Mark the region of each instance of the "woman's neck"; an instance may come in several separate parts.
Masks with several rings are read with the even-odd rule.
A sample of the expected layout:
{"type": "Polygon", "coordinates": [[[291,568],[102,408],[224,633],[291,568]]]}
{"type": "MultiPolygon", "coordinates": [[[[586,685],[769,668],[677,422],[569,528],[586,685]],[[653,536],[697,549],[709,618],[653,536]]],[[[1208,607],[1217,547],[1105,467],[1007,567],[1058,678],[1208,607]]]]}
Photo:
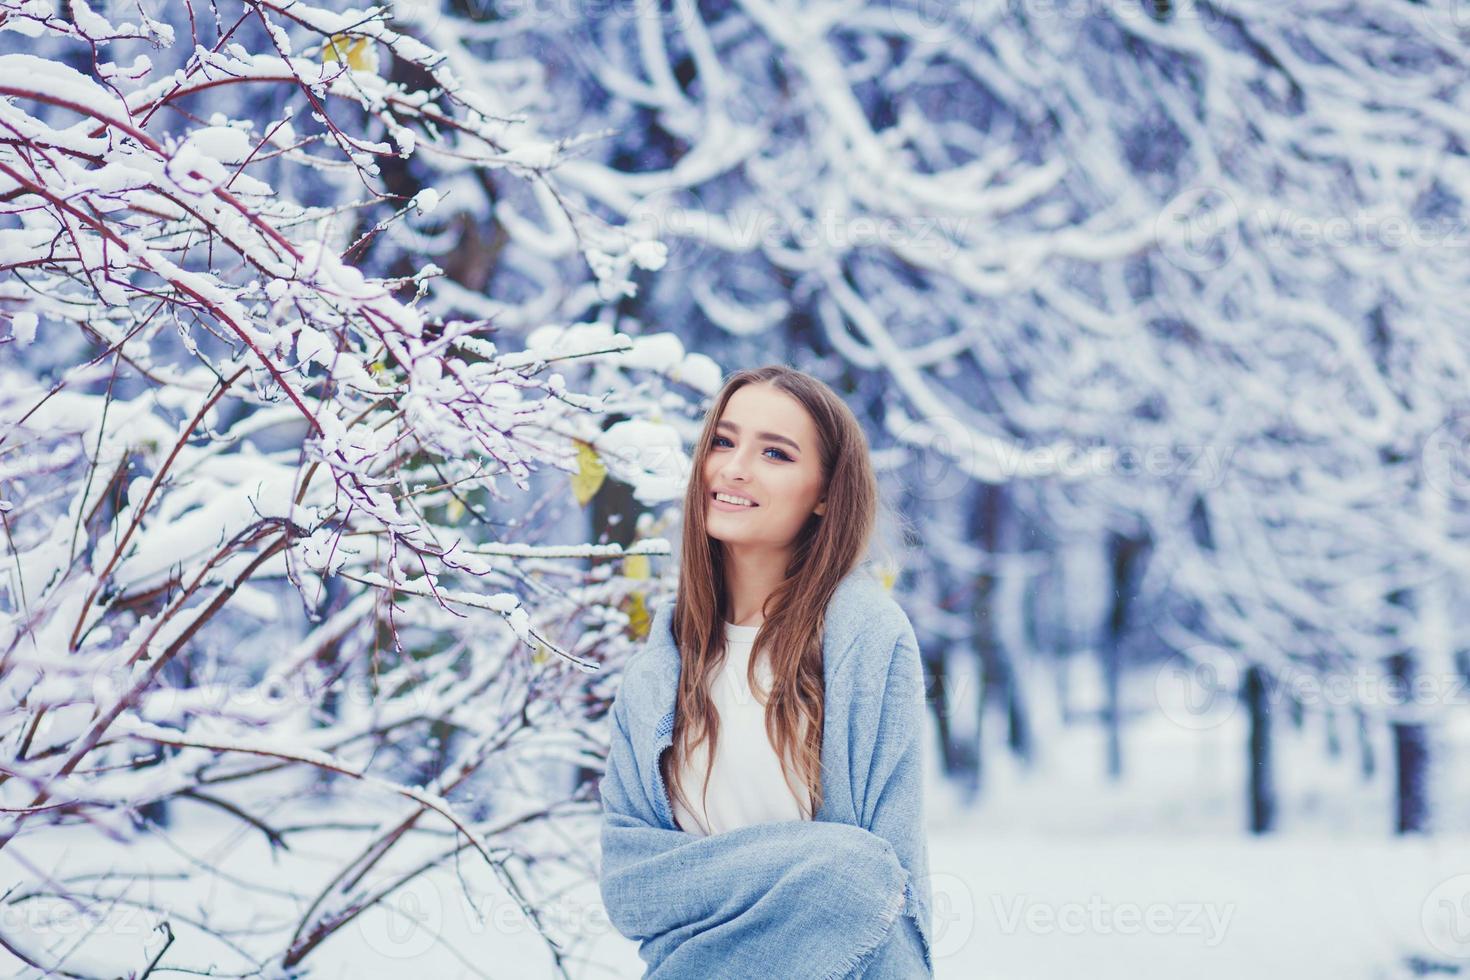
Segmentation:
{"type": "Polygon", "coordinates": [[[783,551],[762,550],[756,551],[729,549],[725,556],[724,571],[728,616],[728,621],[735,625],[755,626],[763,623],[765,602],[784,579],[790,555],[783,551]]]}

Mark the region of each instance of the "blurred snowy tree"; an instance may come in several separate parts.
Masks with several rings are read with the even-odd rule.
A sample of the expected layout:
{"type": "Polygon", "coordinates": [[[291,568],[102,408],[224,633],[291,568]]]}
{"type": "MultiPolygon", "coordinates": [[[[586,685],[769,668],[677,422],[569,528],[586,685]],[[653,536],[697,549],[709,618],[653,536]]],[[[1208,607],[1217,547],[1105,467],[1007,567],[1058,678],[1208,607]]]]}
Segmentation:
{"type": "MultiPolygon", "coordinates": [[[[1110,660],[1112,671],[1184,656],[1206,695],[1235,699],[1251,663],[1265,668],[1277,685],[1271,703],[1361,710],[1393,727],[1411,769],[1405,794],[1425,793],[1415,745],[1459,698],[1467,528],[1466,396],[1470,337],[1458,325],[1469,265],[1465,197],[1468,33],[1452,2],[1381,2],[1348,7],[1192,3],[782,3],[667,0],[592,7],[507,1],[455,4],[417,26],[458,64],[493,75],[535,61],[546,80],[548,127],[603,126],[607,137],[586,145],[560,170],[597,213],[648,228],[670,243],[669,270],[597,315],[632,331],[640,323],[678,324],[681,337],[728,362],[813,351],[823,372],[868,411],[876,446],[949,467],[898,470],[929,561],[950,562],[954,475],[1011,486],[1007,521],[1025,521],[1027,534],[991,534],[981,520],[950,571],[971,577],[977,651],[992,650],[989,675],[1009,686],[1023,678],[1030,588],[1047,588],[1038,569],[1079,546],[1106,553],[1108,528],[1122,528],[1140,554],[1122,607],[1097,598],[1129,585],[1110,577],[1080,583],[1046,608],[1075,624],[1064,632],[1110,660]],[[1437,691],[1426,700],[1403,699],[1396,677],[1437,691]],[[1348,683],[1356,692],[1332,705],[1321,692],[1348,683]],[[1116,651],[1100,640],[1116,618],[1116,651]]],[[[565,221],[545,202],[495,201],[506,230],[534,220],[554,230],[536,242],[547,260],[572,254],[565,221]]],[[[1002,693],[1021,752],[1027,692],[1002,693]]],[[[1425,802],[1403,801],[1401,829],[1423,826],[1425,802]]],[[[951,623],[935,621],[930,634],[951,640],[951,623]]],[[[1123,766],[1116,736],[1109,767],[1123,766]]]]}

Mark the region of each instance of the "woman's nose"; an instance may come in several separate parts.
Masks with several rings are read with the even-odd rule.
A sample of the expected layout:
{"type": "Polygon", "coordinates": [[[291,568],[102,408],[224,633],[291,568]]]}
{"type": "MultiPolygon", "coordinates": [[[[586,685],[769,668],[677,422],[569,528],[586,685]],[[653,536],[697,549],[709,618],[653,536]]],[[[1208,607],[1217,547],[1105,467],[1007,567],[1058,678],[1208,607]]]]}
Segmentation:
{"type": "Polygon", "coordinates": [[[748,463],[743,456],[743,450],[737,450],[728,455],[721,469],[721,476],[728,481],[739,482],[746,480],[748,476],[748,463]]]}

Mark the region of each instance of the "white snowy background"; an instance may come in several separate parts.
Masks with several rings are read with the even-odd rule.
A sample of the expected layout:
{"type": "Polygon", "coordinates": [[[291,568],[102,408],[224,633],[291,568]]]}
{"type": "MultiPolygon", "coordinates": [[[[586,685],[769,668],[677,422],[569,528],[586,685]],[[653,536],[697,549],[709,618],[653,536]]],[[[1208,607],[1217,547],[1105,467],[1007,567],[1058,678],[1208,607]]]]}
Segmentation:
{"type": "Polygon", "coordinates": [[[675,585],[681,495],[702,410],[728,370],[779,360],[815,373],[841,392],[866,426],[888,506],[876,555],[920,637],[930,682],[928,799],[939,977],[1397,978],[1470,975],[1470,331],[1470,13],[1459,0],[1264,3],[1161,0],[397,0],[379,8],[274,0],[0,0],[0,963],[12,976],[633,977],[642,965],[597,901],[597,787],[618,671],[675,585]]]}

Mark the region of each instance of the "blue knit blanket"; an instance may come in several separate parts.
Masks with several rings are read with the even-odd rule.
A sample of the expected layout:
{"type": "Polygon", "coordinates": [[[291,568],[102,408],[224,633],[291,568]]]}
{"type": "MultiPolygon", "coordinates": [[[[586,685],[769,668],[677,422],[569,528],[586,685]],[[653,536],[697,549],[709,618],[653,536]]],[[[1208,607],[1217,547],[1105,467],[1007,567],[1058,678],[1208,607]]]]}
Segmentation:
{"type": "Polygon", "coordinates": [[[705,837],[683,832],[674,821],[658,760],[672,742],[675,699],[681,663],[672,632],[672,600],[657,609],[646,644],[628,661],[610,712],[610,749],[602,789],[600,892],[611,922],[622,934],[639,943],[647,979],[779,977],[789,980],[906,980],[934,975],[930,949],[932,903],[923,807],[924,682],[917,642],[907,615],[863,566],[843,579],[827,608],[824,623],[823,803],[814,819],[763,823],[705,837]]]}

